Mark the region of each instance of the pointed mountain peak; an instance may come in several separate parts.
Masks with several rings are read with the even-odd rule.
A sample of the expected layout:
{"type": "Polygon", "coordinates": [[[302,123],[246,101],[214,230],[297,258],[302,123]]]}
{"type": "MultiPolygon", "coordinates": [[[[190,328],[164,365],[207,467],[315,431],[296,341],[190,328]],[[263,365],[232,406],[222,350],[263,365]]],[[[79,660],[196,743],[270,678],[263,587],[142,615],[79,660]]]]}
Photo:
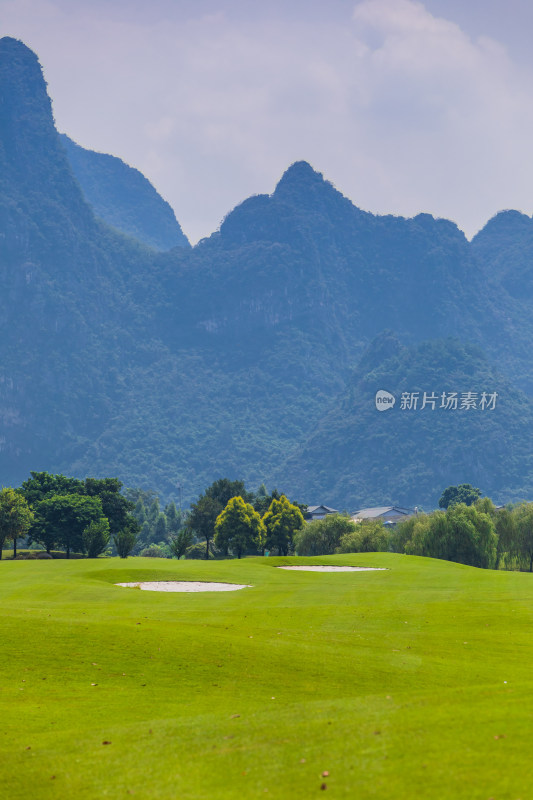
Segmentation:
{"type": "Polygon", "coordinates": [[[24,197],[27,203],[35,204],[35,212],[42,215],[42,203],[56,202],[68,211],[69,219],[78,213],[86,220],[92,215],[82,196],[81,191],[73,176],[55,127],[51,103],[38,57],[22,41],[9,37],[0,38],[0,188],[3,194],[17,199],[24,197]]]}
{"type": "Polygon", "coordinates": [[[30,111],[34,120],[36,111],[45,118],[48,124],[53,124],[50,99],[47,94],[46,85],[38,58],[35,53],[19,40],[9,37],[2,37],[0,41],[0,85],[2,89],[0,96],[0,117],[3,129],[14,116],[21,120],[22,115],[30,111]]]}
{"type": "Polygon", "coordinates": [[[299,161],[292,164],[283,175],[276,187],[271,199],[286,205],[290,205],[299,213],[317,213],[328,218],[330,222],[342,220],[342,224],[350,224],[363,213],[329,181],[306,161],[299,161]]]}
{"type": "Polygon", "coordinates": [[[499,212],[489,220],[483,228],[474,237],[473,241],[479,241],[489,237],[499,237],[501,238],[519,236],[525,233],[531,233],[533,227],[531,218],[524,214],[516,210],[505,210],[499,212]]]}
{"type": "Polygon", "coordinates": [[[308,162],[304,161],[297,161],[287,169],[278,183],[275,190],[274,195],[277,199],[281,196],[292,196],[296,193],[307,192],[316,188],[331,185],[325,181],[322,174],[314,170],[308,162]]]}
{"type": "Polygon", "coordinates": [[[18,40],[5,36],[0,42],[0,157],[4,154],[6,163],[2,165],[2,173],[6,174],[17,175],[17,180],[31,180],[31,176],[41,171],[40,163],[45,155],[49,159],[58,146],[50,99],[47,93],[46,85],[37,56],[25,45],[18,40]]]}

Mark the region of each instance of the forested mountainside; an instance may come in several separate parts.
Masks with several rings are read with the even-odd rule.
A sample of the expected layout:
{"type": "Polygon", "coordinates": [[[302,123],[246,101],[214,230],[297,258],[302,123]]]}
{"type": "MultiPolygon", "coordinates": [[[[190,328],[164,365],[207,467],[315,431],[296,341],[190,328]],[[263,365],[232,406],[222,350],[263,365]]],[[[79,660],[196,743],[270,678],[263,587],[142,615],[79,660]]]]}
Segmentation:
{"type": "Polygon", "coordinates": [[[392,503],[414,507],[436,501],[443,487],[453,484],[474,482],[498,503],[527,498],[533,495],[533,459],[530,442],[533,425],[533,400],[518,390],[493,367],[478,348],[453,339],[427,341],[410,347],[403,346],[391,332],[383,332],[371,345],[360,361],[343,395],[298,450],[280,467],[279,476],[289,475],[289,490],[297,494],[304,490],[318,497],[327,476],[336,476],[328,497],[333,506],[342,508],[346,497],[353,498],[352,506],[381,505],[385,496],[392,503]],[[385,393],[385,401],[379,399],[385,393]]]}
{"type": "Polygon", "coordinates": [[[115,156],[91,151],[78,145],[63,133],[60,138],[65,148],[70,165],[87,201],[96,215],[113,227],[126,234],[134,237],[149,246],[159,250],[168,250],[174,247],[190,247],[189,243],[175,217],[174,212],[170,206],[158,193],[152,185],[138,170],[131,167],[115,156]]]}
{"type": "MultiPolygon", "coordinates": [[[[196,246],[158,252],[107,225],[70,162],[57,132],[38,59],[21,41],[0,39],[0,247],[2,363],[0,373],[0,479],[13,486],[38,468],[78,475],[115,475],[130,486],[141,486],[173,497],[180,482],[187,502],[220,475],[294,488],[299,500],[351,507],[372,502],[435,503],[443,483],[466,481],[515,496],[532,485],[531,465],[524,444],[533,430],[528,398],[513,389],[513,383],[533,394],[530,344],[533,332],[529,295],[516,292],[500,251],[514,247],[515,237],[496,216],[471,244],[453,223],[422,214],[412,219],[377,216],[361,211],[304,161],[291,165],[271,194],[250,197],[227,215],[219,230],[196,246]],[[468,431],[462,415],[439,417],[434,434],[426,415],[379,414],[363,392],[367,374],[384,369],[382,347],[368,346],[384,329],[393,330],[395,367],[386,391],[402,389],[401,369],[412,377],[421,341],[453,337],[464,358],[448,344],[428,345],[442,374],[457,382],[457,391],[475,391],[465,378],[471,374],[478,391],[498,391],[498,408],[476,417],[474,446],[493,448],[476,454],[464,444],[468,431]],[[500,437],[508,446],[509,464],[503,469],[492,444],[500,437]],[[375,449],[385,436],[392,458],[383,474],[384,450],[375,449]],[[411,459],[408,471],[398,468],[404,458],[411,459]],[[356,397],[351,424],[350,397],[356,397]]],[[[106,171],[105,203],[122,215],[122,166],[106,171]]],[[[522,258],[515,247],[512,273],[527,282],[533,272],[525,233],[522,258]]],[[[147,202],[144,182],[138,196],[139,210],[147,202]]],[[[155,205],[151,231],[159,226],[155,205]]]]}
{"type": "Polygon", "coordinates": [[[529,302],[533,297],[533,219],[516,211],[503,211],[496,215],[472,240],[472,250],[484,267],[486,273],[503,287],[514,298],[520,300],[525,299],[529,302]]]}

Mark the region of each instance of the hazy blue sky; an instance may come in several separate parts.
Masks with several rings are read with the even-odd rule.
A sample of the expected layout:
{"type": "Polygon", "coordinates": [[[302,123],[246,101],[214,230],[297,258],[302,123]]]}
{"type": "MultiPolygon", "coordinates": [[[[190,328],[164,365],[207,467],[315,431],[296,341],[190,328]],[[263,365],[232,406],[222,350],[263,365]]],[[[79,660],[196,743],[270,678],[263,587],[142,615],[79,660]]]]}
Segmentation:
{"type": "Polygon", "coordinates": [[[266,0],[262,5],[244,0],[59,0],[0,0],[0,34],[20,38],[39,55],[49,87],[58,128],[85,147],[117,155],[143,172],[170,203],[192,242],[213,232],[230,209],[251,194],[270,193],[284,170],[295,160],[306,159],[359,207],[373,212],[412,215],[423,211],[453,219],[471,237],[496,211],[509,207],[533,214],[533,47],[533,4],[526,0],[351,0],[266,0]]]}

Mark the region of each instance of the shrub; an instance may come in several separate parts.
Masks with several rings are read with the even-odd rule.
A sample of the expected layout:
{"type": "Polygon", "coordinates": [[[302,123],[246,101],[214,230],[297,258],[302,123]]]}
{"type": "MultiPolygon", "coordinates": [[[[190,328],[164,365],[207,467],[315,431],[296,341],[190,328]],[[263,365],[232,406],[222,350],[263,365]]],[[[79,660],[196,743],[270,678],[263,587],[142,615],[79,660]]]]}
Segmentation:
{"type": "Polygon", "coordinates": [[[171,538],[169,546],[172,553],[175,557],[179,559],[184,556],[188,548],[190,548],[194,542],[194,537],[191,531],[186,528],[182,528],[175,536],[171,538]]]}
{"type": "Polygon", "coordinates": [[[135,545],[137,538],[138,525],[135,522],[135,526],[131,525],[124,528],[114,535],[113,539],[118,555],[122,558],[126,558],[129,556],[135,545]]]}
{"type": "Polygon", "coordinates": [[[362,521],[356,525],[356,530],[343,535],[336,551],[340,553],[359,552],[380,552],[387,551],[389,546],[389,534],[381,520],[374,520],[370,521],[362,521]]]}
{"type": "Polygon", "coordinates": [[[155,544],[151,544],[140,552],[140,557],[164,558],[168,557],[163,548],[159,545],[155,544]]]}
{"type": "Polygon", "coordinates": [[[45,551],[41,551],[35,554],[35,558],[40,560],[45,559],[53,559],[53,556],[45,551]]]}
{"type": "Polygon", "coordinates": [[[87,552],[88,558],[95,558],[103,552],[108,547],[110,539],[109,521],[105,518],[101,518],[100,520],[91,522],[84,530],[82,536],[83,545],[87,552]]]}
{"type": "Polygon", "coordinates": [[[489,568],[495,564],[497,538],[494,528],[494,523],[489,514],[478,511],[476,507],[463,504],[454,504],[445,511],[437,511],[430,515],[421,515],[404,523],[401,527],[399,538],[409,535],[409,539],[404,542],[404,549],[407,554],[426,556],[452,561],[478,567],[489,568]]]}
{"type": "MultiPolygon", "coordinates": [[[[191,546],[186,550],[185,557],[187,559],[205,559],[206,551],[206,546],[204,542],[197,542],[191,546]]],[[[210,543],[209,546],[209,558],[222,558],[224,554],[210,543]]]]}
{"type": "Polygon", "coordinates": [[[321,520],[315,520],[308,523],[294,535],[294,548],[299,556],[310,556],[334,554],[343,536],[352,533],[356,530],[356,525],[349,517],[338,514],[329,514],[321,520]]]}

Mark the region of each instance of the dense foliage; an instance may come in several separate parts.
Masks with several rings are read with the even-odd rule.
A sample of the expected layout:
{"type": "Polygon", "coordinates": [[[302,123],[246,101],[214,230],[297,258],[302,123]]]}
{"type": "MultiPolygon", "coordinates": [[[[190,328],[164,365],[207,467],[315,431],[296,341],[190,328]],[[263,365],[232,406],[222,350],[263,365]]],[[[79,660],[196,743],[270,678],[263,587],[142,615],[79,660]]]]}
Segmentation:
{"type": "Polygon", "coordinates": [[[471,506],[463,502],[451,502],[445,510],[438,510],[430,514],[416,513],[401,523],[388,527],[379,520],[367,520],[356,523],[347,517],[333,514],[307,524],[294,538],[296,554],[306,556],[327,555],[337,553],[351,553],[391,551],[446,560],[482,568],[498,569],[503,568],[533,571],[533,503],[521,503],[507,507],[496,507],[488,497],[479,498],[479,490],[475,490],[478,498],[471,506]]]}
{"type": "Polygon", "coordinates": [[[17,554],[17,540],[25,536],[30,528],[34,518],[33,512],[24,498],[12,488],[7,487],[0,490],[0,560],[2,557],[2,549],[7,539],[13,541],[13,554],[15,558],[17,554]]]}
{"type": "Polygon", "coordinates": [[[265,547],[271,550],[277,550],[279,555],[288,555],[293,549],[293,540],[296,533],[305,526],[304,519],[300,509],[296,504],[291,503],[285,495],[281,495],[280,499],[273,499],[268,510],[263,517],[263,522],[265,529],[265,547]]]}
{"type": "Polygon", "coordinates": [[[341,540],[344,536],[355,533],[356,525],[349,517],[337,514],[328,514],[322,519],[313,520],[297,531],[294,537],[294,548],[296,553],[301,556],[329,555],[335,553],[340,545],[341,540]]]}
{"type": "Polygon", "coordinates": [[[253,547],[260,549],[263,545],[265,534],[265,525],[259,514],[254,509],[252,505],[248,503],[239,495],[230,499],[224,509],[218,516],[215,523],[215,534],[214,541],[215,545],[226,552],[230,550],[240,558],[249,549],[253,547]]]}
{"type": "MultiPolygon", "coordinates": [[[[501,504],[533,495],[533,458],[528,431],[533,431],[533,405],[531,399],[510,384],[488,361],[480,350],[455,339],[426,342],[408,348],[389,331],[377,338],[362,357],[352,376],[349,387],[307,439],[304,445],[288,458],[276,478],[286,471],[291,476],[285,483],[290,493],[320,496],[322,486],[329,486],[328,505],[344,508],[347,498],[352,498],[351,510],[361,507],[389,505],[435,507],[444,487],[473,483],[473,479],[501,504]],[[376,409],[375,394],[384,389],[396,398],[394,406],[381,413],[376,409]],[[498,394],[495,408],[482,410],[479,405],[483,392],[498,394]],[[460,397],[469,393],[478,399],[478,407],[460,408],[460,397]],[[442,396],[448,397],[457,393],[457,408],[442,407],[442,396]],[[402,407],[403,396],[417,400],[417,407],[402,407]],[[434,399],[424,407],[424,393],[434,399]]],[[[475,488],[470,496],[455,498],[461,501],[475,499],[475,488]]]]}
{"type": "Polygon", "coordinates": [[[451,505],[462,503],[466,505],[472,505],[481,495],[481,491],[477,488],[472,487],[470,484],[462,484],[458,486],[450,486],[445,489],[439,500],[439,508],[447,509],[451,505]]]}
{"type": "MultiPolygon", "coordinates": [[[[135,541],[140,527],[132,514],[135,505],[123,495],[121,482],[117,478],[89,479],[81,480],[63,475],[44,472],[32,472],[17,490],[5,489],[0,495],[0,500],[10,492],[28,509],[27,523],[20,527],[19,537],[28,534],[28,540],[45,548],[48,553],[57,548],[63,548],[69,558],[70,552],[87,553],[89,557],[95,557],[106,550],[111,540],[126,534],[126,539],[135,541]]],[[[14,538],[12,533],[7,538],[14,538]]]]}

